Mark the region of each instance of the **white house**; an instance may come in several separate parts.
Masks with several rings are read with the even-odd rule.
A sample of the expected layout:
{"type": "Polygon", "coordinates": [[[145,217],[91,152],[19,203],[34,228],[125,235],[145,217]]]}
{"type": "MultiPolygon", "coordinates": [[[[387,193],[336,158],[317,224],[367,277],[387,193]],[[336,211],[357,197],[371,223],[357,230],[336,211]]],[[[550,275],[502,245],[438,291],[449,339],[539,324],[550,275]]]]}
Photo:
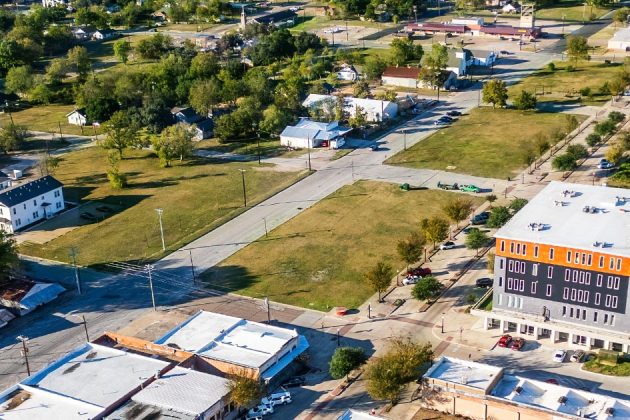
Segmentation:
{"type": "Polygon", "coordinates": [[[453,49],[448,49],[448,61],[446,69],[448,71],[452,71],[458,77],[466,75],[468,63],[469,63],[473,56],[469,50],[462,48],[457,48],[453,49]]]}
{"type": "Polygon", "coordinates": [[[410,88],[417,88],[419,83],[420,68],[416,67],[401,67],[389,66],[384,71],[381,80],[383,85],[396,86],[410,88]]]}
{"type": "Polygon", "coordinates": [[[0,190],[3,190],[12,186],[12,179],[5,173],[1,171],[0,172],[0,190]]]}
{"type": "Polygon", "coordinates": [[[96,29],[90,26],[83,26],[81,27],[76,27],[72,29],[73,36],[78,40],[89,40],[96,31],[96,29]]]}
{"type": "Polygon", "coordinates": [[[65,6],[67,5],[67,1],[65,0],[42,0],[42,3],[43,7],[50,7],[65,6]]]}
{"type": "Polygon", "coordinates": [[[96,40],[104,40],[113,38],[117,33],[115,30],[109,29],[102,29],[104,30],[99,30],[95,31],[92,35],[92,38],[96,40]]]}
{"type": "Polygon", "coordinates": [[[212,119],[206,118],[192,125],[192,129],[194,133],[194,140],[201,140],[206,139],[212,136],[213,132],[214,125],[212,119]]]}
{"type": "Polygon", "coordinates": [[[280,135],[281,145],[294,148],[303,148],[326,147],[337,149],[343,146],[345,143],[344,137],[353,129],[351,128],[342,126],[336,121],[328,123],[313,121],[307,118],[303,118],[294,126],[287,126],[280,135]]]}
{"type": "Polygon", "coordinates": [[[358,77],[358,73],[354,67],[354,66],[346,64],[345,64],[337,71],[336,76],[338,80],[353,81],[355,81],[358,77]]]}
{"type": "Polygon", "coordinates": [[[519,11],[519,7],[518,4],[514,3],[508,3],[503,6],[501,10],[502,10],[503,13],[516,13],[519,11]]]}
{"type": "Polygon", "coordinates": [[[49,175],[24,184],[4,190],[0,192],[0,229],[9,233],[13,233],[40,220],[51,218],[65,208],[63,193],[63,184],[53,177],[49,175]]]}
{"type": "Polygon", "coordinates": [[[468,61],[467,65],[470,66],[474,65],[477,66],[481,66],[488,67],[492,65],[496,61],[498,57],[495,51],[486,51],[472,50],[471,55],[468,61]]]}
{"type": "Polygon", "coordinates": [[[85,110],[81,109],[76,109],[66,115],[69,124],[83,126],[87,124],[87,116],[85,110]]]}
{"type": "MultiPolygon", "coordinates": [[[[397,117],[398,111],[398,106],[395,102],[379,100],[359,98],[349,97],[344,97],[344,109],[351,118],[356,114],[356,110],[359,109],[366,114],[366,120],[370,122],[377,122],[397,117]]],[[[301,105],[307,108],[313,108],[322,105],[323,102],[336,102],[338,98],[332,95],[310,94],[301,105]]]]}
{"type": "Polygon", "coordinates": [[[630,51],[630,27],[629,27],[618,30],[608,42],[608,49],[622,51],[630,51]]]}

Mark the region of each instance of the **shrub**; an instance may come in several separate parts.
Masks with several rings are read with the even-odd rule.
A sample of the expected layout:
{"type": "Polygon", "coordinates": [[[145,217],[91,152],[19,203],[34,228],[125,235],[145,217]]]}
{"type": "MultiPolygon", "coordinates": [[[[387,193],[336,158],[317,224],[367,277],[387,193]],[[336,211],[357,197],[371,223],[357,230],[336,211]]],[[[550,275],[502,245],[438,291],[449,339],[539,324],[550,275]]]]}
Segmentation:
{"type": "Polygon", "coordinates": [[[557,170],[564,171],[569,171],[573,170],[577,168],[577,164],[575,158],[571,155],[566,153],[561,155],[556,156],[552,162],[552,167],[557,170]]]}
{"type": "Polygon", "coordinates": [[[573,72],[575,71],[575,67],[572,65],[568,65],[565,69],[566,72],[573,72]]]}
{"type": "Polygon", "coordinates": [[[329,373],[333,379],[339,379],[348,375],[353,370],[366,361],[366,356],[362,348],[342,347],[338,347],[335,351],[329,364],[329,373]]]}
{"type": "Polygon", "coordinates": [[[552,62],[550,62],[547,66],[548,71],[553,72],[556,70],[556,67],[554,63],[552,62]]]}
{"type": "MultiPolygon", "coordinates": [[[[499,206],[494,208],[493,208],[487,221],[486,225],[491,228],[497,228],[503,226],[511,218],[511,214],[508,208],[504,206],[499,206]]],[[[473,232],[468,232],[470,236],[473,232]]]]}
{"type": "Polygon", "coordinates": [[[606,80],[600,87],[598,91],[600,95],[610,95],[611,93],[609,85],[607,81],[606,80]]]}
{"type": "Polygon", "coordinates": [[[577,144],[572,144],[574,145],[569,145],[566,150],[566,153],[574,157],[575,160],[579,160],[587,157],[588,156],[588,152],[584,146],[577,144]]]}
{"type": "Polygon", "coordinates": [[[587,97],[591,95],[592,93],[592,91],[590,87],[583,87],[585,88],[581,88],[580,91],[579,90],[581,96],[587,97]]]}
{"type": "Polygon", "coordinates": [[[609,120],[607,120],[597,124],[594,129],[595,133],[596,133],[601,136],[605,136],[612,133],[615,129],[616,127],[615,123],[609,120]]]}
{"type": "Polygon", "coordinates": [[[516,109],[522,110],[535,109],[537,104],[537,100],[534,94],[532,94],[526,91],[521,91],[519,95],[514,99],[514,105],[516,109]]]}
{"type": "Polygon", "coordinates": [[[593,147],[601,142],[601,136],[595,133],[590,133],[585,139],[588,146],[593,147]]]}
{"type": "Polygon", "coordinates": [[[611,121],[615,123],[619,123],[623,121],[625,119],[625,115],[622,113],[618,111],[613,111],[609,113],[608,118],[611,121]]]}

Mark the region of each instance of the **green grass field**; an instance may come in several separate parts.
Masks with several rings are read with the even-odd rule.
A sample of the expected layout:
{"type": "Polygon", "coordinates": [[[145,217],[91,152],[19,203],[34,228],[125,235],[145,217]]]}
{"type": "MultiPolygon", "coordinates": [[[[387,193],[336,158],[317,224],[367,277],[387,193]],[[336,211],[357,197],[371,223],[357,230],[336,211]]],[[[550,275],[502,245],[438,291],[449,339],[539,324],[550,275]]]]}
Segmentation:
{"type": "Polygon", "coordinates": [[[125,159],[121,160],[120,168],[128,177],[129,187],[122,190],[111,189],[105,174],[107,168],[105,151],[97,146],[65,155],[55,175],[65,186],[65,197],[67,201],[101,200],[123,210],[100,222],[80,227],[43,245],[27,244],[21,246],[20,251],[26,254],[63,261],[68,261],[68,249],[74,245],[79,251],[79,263],[85,265],[99,264],[114,261],[126,261],[158,257],[162,255],[156,208],[164,208],[163,218],[167,250],[172,251],[223,223],[242,211],[241,174],[238,169],[245,168],[248,199],[250,205],[260,201],[294,182],[301,175],[297,173],[271,171],[267,165],[260,171],[257,163],[227,163],[211,164],[206,160],[194,160],[182,163],[176,162],[172,168],[160,168],[156,157],[151,151],[125,150],[125,159]]]}
{"type": "MultiPolygon", "coordinates": [[[[223,153],[231,153],[256,157],[258,154],[258,143],[254,140],[247,142],[235,142],[221,143],[216,139],[206,139],[196,143],[196,148],[223,153]]],[[[262,158],[275,157],[298,157],[309,152],[305,149],[289,150],[280,144],[280,140],[272,139],[261,139],[260,144],[260,154],[262,158]]]]}
{"type": "Polygon", "coordinates": [[[524,153],[528,145],[533,143],[535,136],[539,133],[549,136],[566,127],[566,115],[562,114],[531,112],[485,107],[473,109],[469,115],[462,116],[456,123],[438,131],[410,148],[388,159],[386,163],[418,168],[427,168],[445,170],[450,166],[454,172],[500,179],[504,179],[509,176],[513,176],[526,166],[524,160],[524,153]]]}
{"type": "MultiPolygon", "coordinates": [[[[405,237],[418,227],[418,222],[421,218],[441,214],[441,205],[457,193],[429,190],[401,191],[395,184],[361,181],[352,185],[344,187],[271,232],[267,238],[263,237],[203,274],[204,281],[211,286],[245,295],[259,297],[266,296],[275,301],[325,311],[335,306],[357,307],[373,293],[364,281],[363,274],[381,259],[386,260],[397,271],[405,266],[397,254],[396,247],[398,240],[405,237]]],[[[482,202],[482,198],[472,198],[477,205],[482,202]]]]}
{"type": "MultiPolygon", "coordinates": [[[[298,12],[298,16],[297,20],[298,24],[290,28],[290,31],[294,32],[311,31],[331,27],[337,27],[345,28],[346,22],[345,20],[335,20],[322,16],[308,16],[308,8],[306,12],[307,15],[305,21],[303,17],[303,11],[298,12]]],[[[385,23],[368,21],[352,20],[348,20],[347,23],[349,27],[353,26],[357,26],[381,29],[385,29],[396,25],[390,22],[385,23]]],[[[340,33],[340,37],[343,35],[345,39],[344,33],[340,33]]]]}
{"type": "Polygon", "coordinates": [[[556,71],[550,71],[546,68],[537,71],[509,88],[509,95],[511,99],[524,90],[537,93],[538,102],[575,102],[579,100],[585,105],[599,105],[611,99],[610,94],[602,94],[598,91],[604,83],[611,80],[621,69],[622,64],[607,64],[603,62],[578,62],[575,71],[569,72],[565,70],[571,63],[564,61],[555,63],[556,71]],[[592,95],[580,98],[580,88],[590,87],[592,95]],[[541,95],[544,90],[545,94],[541,95]]]}
{"type": "MultiPolygon", "coordinates": [[[[11,115],[15,124],[21,125],[25,126],[29,130],[45,132],[54,132],[59,136],[60,124],[62,134],[72,134],[79,135],[84,134],[90,136],[94,134],[94,130],[91,126],[83,127],[83,132],[79,126],[68,124],[66,115],[76,108],[72,105],[65,105],[51,104],[49,105],[37,106],[12,113],[11,115]]],[[[8,114],[0,114],[0,126],[8,123],[10,119],[8,114]]],[[[99,129],[96,129],[96,133],[99,134],[99,129]]]]}
{"type": "Polygon", "coordinates": [[[591,13],[596,20],[600,18],[611,10],[610,8],[591,7],[589,6],[584,7],[584,2],[580,2],[575,0],[564,0],[558,7],[544,8],[545,9],[536,10],[535,14],[536,18],[541,19],[557,20],[559,21],[563,20],[563,16],[566,21],[589,21],[591,13]]]}

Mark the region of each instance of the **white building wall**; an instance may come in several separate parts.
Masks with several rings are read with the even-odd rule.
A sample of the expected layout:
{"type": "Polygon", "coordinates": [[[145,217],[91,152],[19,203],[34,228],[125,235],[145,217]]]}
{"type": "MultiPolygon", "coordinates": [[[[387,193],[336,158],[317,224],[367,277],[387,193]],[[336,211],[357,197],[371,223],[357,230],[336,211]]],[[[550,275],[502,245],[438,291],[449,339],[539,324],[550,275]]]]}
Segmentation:
{"type": "Polygon", "coordinates": [[[383,85],[387,85],[403,87],[412,88],[418,88],[418,80],[411,78],[405,78],[395,77],[383,76],[382,81],[383,85]]]}
{"type": "Polygon", "coordinates": [[[621,41],[609,40],[608,43],[608,49],[626,51],[630,46],[630,41],[621,41]]]}
{"type": "MultiPolygon", "coordinates": [[[[300,148],[300,149],[309,147],[309,143],[308,139],[303,138],[299,138],[284,136],[280,136],[281,145],[294,148],[300,148]]],[[[311,143],[310,148],[317,147],[317,141],[314,145],[312,140],[309,142],[311,143]]]]}
{"type": "Polygon", "coordinates": [[[68,115],[68,123],[70,124],[77,125],[81,125],[81,126],[86,124],[86,118],[84,117],[80,114],[76,112],[75,112],[68,115]]]}
{"type": "Polygon", "coordinates": [[[51,217],[65,209],[62,187],[55,189],[34,198],[18,204],[9,209],[4,206],[0,206],[0,217],[9,220],[11,224],[0,223],[0,228],[11,233],[18,231],[26,226],[41,220],[51,217]],[[51,204],[45,208],[41,204],[45,202],[51,204]]]}

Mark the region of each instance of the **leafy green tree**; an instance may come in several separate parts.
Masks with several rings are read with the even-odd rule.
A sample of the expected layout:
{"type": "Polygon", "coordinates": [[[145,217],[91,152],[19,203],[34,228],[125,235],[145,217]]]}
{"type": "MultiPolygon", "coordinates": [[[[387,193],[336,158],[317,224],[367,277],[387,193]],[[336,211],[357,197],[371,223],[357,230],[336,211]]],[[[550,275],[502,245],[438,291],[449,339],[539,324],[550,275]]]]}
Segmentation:
{"type": "Polygon", "coordinates": [[[159,59],[171,50],[173,49],[173,43],[170,37],[161,33],[157,33],[151,37],[143,39],[139,41],[136,50],[143,59],[159,59]]]}
{"type": "Polygon", "coordinates": [[[440,242],[444,240],[448,237],[449,223],[445,219],[438,217],[434,217],[430,219],[425,218],[421,220],[420,225],[420,230],[427,241],[432,242],[434,249],[437,242],[440,242]]]}
{"type": "Polygon", "coordinates": [[[493,79],[483,84],[482,97],[483,102],[487,103],[491,103],[494,109],[497,105],[500,107],[504,107],[508,98],[507,89],[506,83],[502,80],[497,79],[493,79]]]}
{"type": "Polygon", "coordinates": [[[365,98],[369,97],[370,93],[370,89],[369,84],[366,80],[359,80],[354,83],[353,88],[353,96],[359,98],[365,98]]]}
{"type": "Polygon", "coordinates": [[[595,125],[594,130],[595,133],[603,137],[614,132],[616,128],[616,124],[613,122],[609,120],[605,120],[595,125]]]}
{"type": "Polygon", "coordinates": [[[431,276],[424,277],[414,285],[412,289],[411,294],[415,299],[420,300],[428,300],[437,295],[443,286],[435,277],[431,276]]]}
{"type": "Polygon", "coordinates": [[[439,44],[433,44],[431,49],[428,53],[424,55],[424,65],[420,72],[420,79],[431,86],[438,89],[438,98],[439,96],[439,91],[444,82],[444,70],[446,69],[448,62],[448,50],[446,46],[439,44]]]}
{"type": "Polygon", "coordinates": [[[487,244],[489,240],[488,236],[480,230],[470,231],[466,238],[465,244],[468,249],[473,249],[476,251],[476,255],[478,255],[478,250],[487,244]]]}
{"type": "Polygon", "coordinates": [[[365,61],[363,68],[366,78],[370,80],[374,80],[379,79],[382,75],[384,71],[387,66],[387,64],[381,57],[377,56],[369,56],[365,61]]]}
{"type": "Polygon", "coordinates": [[[128,40],[124,39],[120,39],[114,43],[113,48],[114,54],[118,60],[124,64],[127,64],[129,56],[132,50],[131,44],[128,40]]]}
{"type": "Polygon", "coordinates": [[[350,117],[348,120],[349,125],[354,128],[359,128],[364,126],[368,123],[367,118],[367,113],[361,107],[357,105],[355,109],[355,111],[354,116],[350,117]]]}
{"type": "Polygon", "coordinates": [[[28,132],[25,127],[15,124],[11,122],[0,128],[0,149],[6,154],[11,151],[19,150],[25,140],[28,136],[28,132]]]}
{"type": "Polygon", "coordinates": [[[509,209],[514,213],[516,213],[522,209],[528,202],[528,200],[523,198],[515,198],[509,205],[509,209]]]}
{"type": "Polygon", "coordinates": [[[491,228],[498,228],[504,225],[511,218],[511,214],[508,208],[504,206],[499,206],[492,209],[486,225],[491,228]]]}
{"type": "Polygon", "coordinates": [[[471,200],[464,198],[455,198],[446,203],[442,208],[442,210],[446,216],[458,226],[461,221],[465,220],[472,211],[473,207],[473,204],[471,200]]]}
{"type": "Polygon", "coordinates": [[[376,96],[377,99],[387,101],[393,102],[396,101],[397,96],[397,92],[394,90],[387,89],[387,90],[379,92],[376,96]]]}
{"type": "Polygon", "coordinates": [[[294,122],[294,118],[291,113],[281,109],[274,104],[273,104],[263,111],[263,119],[260,124],[260,130],[266,133],[278,135],[286,126],[294,122]]]}
{"type": "Polygon", "coordinates": [[[76,46],[68,51],[67,57],[67,61],[72,71],[76,72],[79,76],[79,80],[81,81],[85,80],[89,72],[92,70],[91,59],[88,52],[86,48],[81,46],[76,46]]]}
{"type": "Polygon", "coordinates": [[[409,61],[416,60],[421,61],[424,52],[421,45],[415,45],[412,39],[404,38],[394,38],[390,45],[393,65],[404,65],[409,61]]]}
{"type": "Polygon", "coordinates": [[[17,247],[17,244],[13,236],[1,230],[0,231],[0,283],[7,283],[10,278],[9,276],[19,263],[17,247]]]}
{"type": "Polygon", "coordinates": [[[618,137],[617,138],[616,143],[623,151],[627,151],[630,150],[630,132],[626,131],[619,133],[618,137]]]}
{"type": "Polygon", "coordinates": [[[392,342],[388,351],[380,358],[372,360],[368,365],[366,369],[365,376],[367,379],[367,390],[369,395],[375,399],[384,399],[389,400],[392,404],[396,402],[405,384],[419,378],[423,366],[430,362],[433,357],[433,352],[429,343],[423,345],[413,342],[409,339],[396,338],[392,342]]]}
{"type": "Polygon", "coordinates": [[[201,115],[206,115],[217,105],[221,102],[223,92],[221,82],[215,78],[214,78],[193,84],[190,90],[189,101],[190,105],[201,115]]]}
{"type": "Polygon", "coordinates": [[[629,9],[627,7],[623,7],[621,8],[616,10],[614,14],[613,15],[613,20],[615,23],[626,24],[628,20],[629,13],[629,9]]]}
{"type": "Polygon", "coordinates": [[[329,364],[329,373],[333,379],[339,379],[348,375],[353,370],[365,362],[366,358],[364,350],[358,347],[355,348],[351,347],[338,347],[334,353],[329,364]]]}
{"type": "Polygon", "coordinates": [[[165,128],[160,135],[153,140],[153,146],[157,153],[162,167],[170,167],[172,160],[179,158],[180,161],[191,156],[194,148],[192,143],[193,133],[187,128],[180,124],[177,124],[172,126],[165,128]]]}
{"type": "Polygon", "coordinates": [[[617,164],[621,162],[623,158],[624,152],[622,148],[617,145],[613,146],[607,150],[606,155],[607,160],[613,163],[613,164],[617,164]]]}
{"type": "Polygon", "coordinates": [[[535,95],[529,92],[523,90],[519,94],[514,100],[514,105],[516,109],[522,110],[535,109],[537,104],[537,100],[535,95]]]}
{"type": "Polygon", "coordinates": [[[588,146],[593,147],[600,143],[601,141],[601,136],[596,133],[590,133],[586,138],[585,140],[588,146]]]}
{"type": "Polygon", "coordinates": [[[208,79],[217,75],[220,69],[219,60],[217,56],[213,53],[207,52],[209,53],[198,53],[191,61],[189,71],[190,76],[195,79],[208,79]]]}
{"type": "Polygon", "coordinates": [[[317,51],[321,50],[323,46],[322,39],[315,34],[310,32],[303,31],[294,37],[294,43],[296,50],[297,54],[303,54],[309,50],[317,51]]]}
{"type": "Polygon", "coordinates": [[[392,279],[394,275],[394,271],[390,265],[382,261],[379,261],[374,268],[365,273],[365,278],[368,284],[372,289],[373,291],[378,293],[378,301],[381,302],[381,295],[390,285],[392,279]]]}
{"type": "Polygon", "coordinates": [[[582,36],[569,36],[567,39],[567,55],[570,60],[574,62],[576,68],[579,61],[587,61],[591,59],[588,53],[589,49],[588,43],[586,38],[582,36]]]}
{"type": "Polygon", "coordinates": [[[105,149],[112,149],[118,151],[118,156],[121,160],[123,157],[123,150],[135,144],[139,127],[131,120],[126,112],[121,111],[117,111],[112,114],[110,119],[104,124],[106,136],[101,145],[105,149]]]}
{"type": "Polygon", "coordinates": [[[117,189],[121,189],[127,187],[127,179],[125,175],[120,172],[119,167],[120,156],[116,152],[112,153],[110,152],[108,155],[108,161],[110,165],[109,169],[107,171],[107,177],[109,181],[112,188],[117,189]]]}
{"type": "Polygon", "coordinates": [[[46,74],[45,76],[49,84],[53,86],[58,86],[62,82],[69,70],[69,64],[67,60],[63,58],[54,58],[49,64],[46,69],[46,74]]]}
{"type": "Polygon", "coordinates": [[[562,171],[571,171],[576,169],[577,165],[575,157],[567,153],[565,153],[555,157],[552,162],[552,167],[557,170],[562,171]]]}
{"type": "Polygon", "coordinates": [[[8,71],[5,80],[5,90],[9,92],[17,94],[21,97],[26,97],[29,91],[33,88],[34,82],[34,78],[30,66],[21,66],[17,67],[11,67],[8,71]]]}
{"type": "Polygon", "coordinates": [[[293,35],[286,29],[280,29],[274,31],[268,35],[261,36],[257,44],[249,49],[249,53],[255,66],[264,65],[268,65],[280,59],[293,56],[296,51],[296,49],[293,35]]]}
{"type": "Polygon", "coordinates": [[[407,265],[409,268],[409,265],[413,264],[419,260],[424,250],[425,239],[418,232],[413,232],[407,239],[401,240],[397,244],[397,249],[398,253],[401,258],[407,265]]]}
{"type": "Polygon", "coordinates": [[[618,111],[611,111],[608,116],[608,119],[614,123],[616,124],[621,122],[624,121],[625,117],[626,116],[622,113],[618,111]]]}
{"type": "Polygon", "coordinates": [[[586,158],[588,156],[588,152],[586,148],[582,145],[580,144],[572,144],[567,147],[566,152],[568,154],[574,157],[575,160],[578,160],[586,158]]]}
{"type": "Polygon", "coordinates": [[[239,406],[245,409],[248,409],[256,405],[260,400],[264,394],[264,389],[261,383],[253,375],[244,369],[240,369],[230,373],[229,377],[228,388],[231,400],[239,406]]]}

